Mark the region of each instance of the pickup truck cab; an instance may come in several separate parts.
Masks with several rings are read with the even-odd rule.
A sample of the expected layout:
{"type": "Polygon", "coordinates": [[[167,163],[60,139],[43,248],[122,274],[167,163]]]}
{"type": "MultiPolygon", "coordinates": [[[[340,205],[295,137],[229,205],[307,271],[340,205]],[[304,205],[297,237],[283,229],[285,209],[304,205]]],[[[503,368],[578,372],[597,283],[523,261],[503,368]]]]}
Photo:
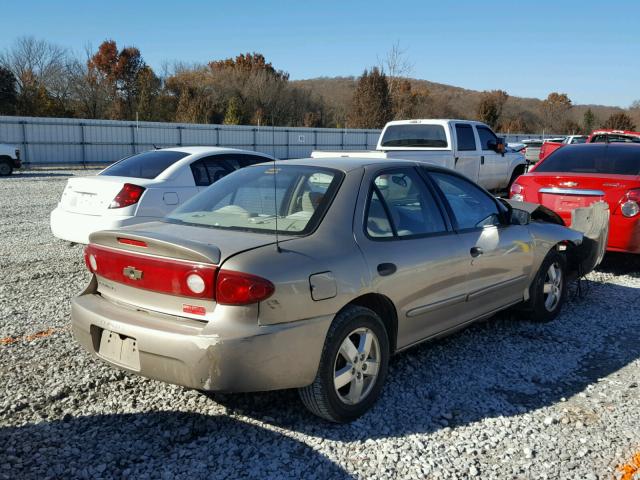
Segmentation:
{"type": "Polygon", "coordinates": [[[19,169],[21,166],[20,154],[20,150],[16,147],[11,145],[5,144],[0,144],[0,176],[6,176],[11,175],[14,169],[19,169]]]}
{"type": "Polygon", "coordinates": [[[488,190],[497,191],[506,190],[519,175],[525,172],[526,163],[523,154],[506,150],[503,139],[499,138],[486,124],[476,121],[444,119],[411,120],[393,121],[386,124],[381,134],[375,151],[314,151],[311,158],[350,157],[381,159],[405,159],[434,164],[456,170],[482,186],[488,190]]]}

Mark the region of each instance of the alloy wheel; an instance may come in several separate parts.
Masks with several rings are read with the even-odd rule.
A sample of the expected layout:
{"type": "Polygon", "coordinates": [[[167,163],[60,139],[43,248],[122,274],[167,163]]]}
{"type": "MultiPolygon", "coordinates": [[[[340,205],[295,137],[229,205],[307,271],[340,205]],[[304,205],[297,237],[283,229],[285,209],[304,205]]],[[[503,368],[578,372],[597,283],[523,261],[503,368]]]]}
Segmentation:
{"type": "Polygon", "coordinates": [[[339,349],[334,364],[334,388],[339,399],[345,404],[354,405],[362,401],[370,392],[374,386],[379,373],[381,351],[378,338],[371,329],[365,327],[356,329],[346,336],[339,349]]]}

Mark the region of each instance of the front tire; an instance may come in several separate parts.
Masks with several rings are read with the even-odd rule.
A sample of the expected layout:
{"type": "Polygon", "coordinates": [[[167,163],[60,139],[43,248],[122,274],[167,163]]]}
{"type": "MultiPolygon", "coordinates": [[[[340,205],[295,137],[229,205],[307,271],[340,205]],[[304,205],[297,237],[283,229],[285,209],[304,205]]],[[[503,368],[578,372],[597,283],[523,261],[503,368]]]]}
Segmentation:
{"type": "Polygon", "coordinates": [[[528,319],[533,321],[545,323],[554,320],[559,314],[566,297],[567,286],[566,277],[566,257],[554,249],[547,254],[530,288],[530,299],[527,303],[528,308],[526,312],[528,319]]]}
{"type": "Polygon", "coordinates": [[[358,306],[349,306],[339,313],[334,320],[327,334],[316,378],[312,384],[298,390],[303,403],[312,413],[333,422],[342,423],[352,421],[366,412],[375,402],[379,396],[386,378],[390,353],[388,334],[379,316],[370,309],[358,306]]]}
{"type": "Polygon", "coordinates": [[[13,170],[13,165],[8,161],[0,161],[0,176],[8,176],[12,174],[13,170]]]}

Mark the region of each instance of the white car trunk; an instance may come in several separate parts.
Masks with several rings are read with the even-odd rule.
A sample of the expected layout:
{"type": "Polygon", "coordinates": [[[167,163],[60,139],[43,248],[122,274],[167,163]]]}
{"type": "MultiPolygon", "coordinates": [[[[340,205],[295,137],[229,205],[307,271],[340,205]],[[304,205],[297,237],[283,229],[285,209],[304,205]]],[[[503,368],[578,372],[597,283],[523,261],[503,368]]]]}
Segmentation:
{"type": "MultiPolygon", "coordinates": [[[[63,193],[59,204],[62,209],[70,212],[91,215],[102,215],[107,212],[111,203],[123,187],[125,183],[129,183],[141,186],[146,188],[156,182],[151,180],[136,178],[97,175],[88,177],[75,177],[69,179],[63,193]]],[[[113,214],[130,214],[131,210],[128,207],[123,209],[114,209],[113,214]]]]}

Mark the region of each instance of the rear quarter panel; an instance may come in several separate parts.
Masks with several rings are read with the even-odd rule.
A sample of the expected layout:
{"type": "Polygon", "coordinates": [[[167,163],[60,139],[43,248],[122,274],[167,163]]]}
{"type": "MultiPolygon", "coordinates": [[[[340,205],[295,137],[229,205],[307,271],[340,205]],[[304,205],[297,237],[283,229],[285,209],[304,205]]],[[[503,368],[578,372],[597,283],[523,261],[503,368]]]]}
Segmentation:
{"type": "Polygon", "coordinates": [[[270,298],[260,304],[259,322],[264,325],[291,322],[326,315],[333,315],[353,299],[369,291],[371,281],[363,256],[354,239],[352,225],[356,202],[362,177],[362,169],[347,174],[327,214],[315,232],[308,236],[280,242],[280,253],[273,244],[239,253],[224,262],[220,268],[254,274],[267,279],[275,285],[275,292],[270,298]],[[336,296],[322,300],[312,300],[309,276],[329,271],[335,280],[336,296]]]}

